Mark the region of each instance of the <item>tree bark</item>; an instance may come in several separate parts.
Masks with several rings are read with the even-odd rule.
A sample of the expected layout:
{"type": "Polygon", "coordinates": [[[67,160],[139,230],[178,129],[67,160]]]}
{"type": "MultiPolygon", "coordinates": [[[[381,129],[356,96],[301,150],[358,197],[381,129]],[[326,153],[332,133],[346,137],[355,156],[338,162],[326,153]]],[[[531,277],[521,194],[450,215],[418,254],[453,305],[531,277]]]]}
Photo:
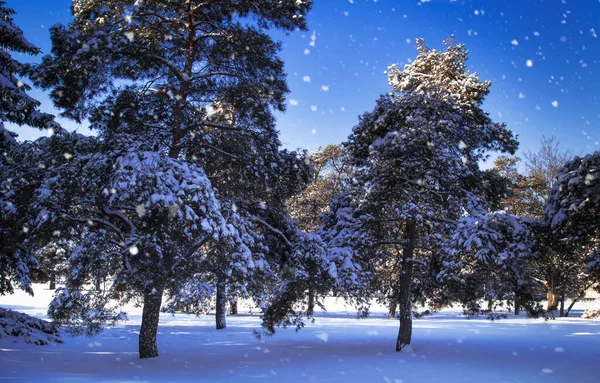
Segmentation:
{"type": "Polygon", "coordinates": [[[217,283],[216,294],[216,314],[215,312],[216,328],[217,330],[226,328],[226,284],[220,278],[217,283]]]}
{"type": "Polygon", "coordinates": [[[238,301],[237,297],[234,297],[230,299],[229,303],[230,311],[230,315],[234,315],[238,314],[238,301]]]}
{"type": "Polygon", "coordinates": [[[571,310],[575,304],[579,299],[581,296],[577,297],[574,297],[571,303],[568,307],[564,315],[566,317],[568,317],[570,313],[571,310]]]}
{"type": "Polygon", "coordinates": [[[308,302],[307,313],[307,317],[311,317],[314,315],[315,297],[315,289],[312,287],[310,287],[308,293],[308,302]]]}
{"type": "Polygon", "coordinates": [[[414,222],[410,221],[406,223],[406,235],[407,243],[403,249],[401,274],[399,280],[398,291],[399,313],[400,326],[396,346],[396,351],[400,351],[410,345],[412,336],[412,304],[411,293],[413,258],[415,246],[416,226],[414,222]]]}
{"type": "Polygon", "coordinates": [[[396,295],[395,295],[390,298],[390,300],[388,310],[388,318],[395,318],[397,310],[398,302],[396,295]]]}
{"type": "Polygon", "coordinates": [[[144,298],[142,320],[139,337],[139,358],[152,358],[158,356],[157,338],[160,310],[164,288],[164,284],[161,282],[155,282],[144,294],[144,298]]]}
{"type": "Polygon", "coordinates": [[[565,311],[565,291],[563,290],[560,295],[560,317],[564,317],[565,311]]]}
{"type": "Polygon", "coordinates": [[[50,275],[49,288],[51,290],[55,290],[56,288],[56,275],[53,271],[50,275]]]}
{"type": "Polygon", "coordinates": [[[557,309],[558,307],[558,294],[557,294],[550,288],[548,288],[547,295],[547,311],[553,311],[557,309]]]}

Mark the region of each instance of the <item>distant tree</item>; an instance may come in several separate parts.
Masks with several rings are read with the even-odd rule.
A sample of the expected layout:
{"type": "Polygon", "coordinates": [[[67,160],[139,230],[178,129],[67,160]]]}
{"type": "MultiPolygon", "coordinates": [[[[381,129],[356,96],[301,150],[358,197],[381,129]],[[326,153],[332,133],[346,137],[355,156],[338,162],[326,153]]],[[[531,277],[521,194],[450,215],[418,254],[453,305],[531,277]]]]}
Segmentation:
{"type": "MultiPolygon", "coordinates": [[[[550,138],[542,137],[540,150],[534,152],[530,151],[525,153],[525,177],[522,188],[526,191],[526,197],[527,205],[522,214],[537,219],[543,219],[544,211],[551,190],[556,181],[559,171],[572,156],[571,152],[560,150],[559,143],[555,137],[550,138]]],[[[577,258],[576,254],[569,247],[565,247],[553,237],[547,225],[540,225],[538,229],[538,241],[539,253],[535,265],[536,277],[546,291],[547,301],[547,310],[552,311],[557,309],[566,291],[569,280],[574,278],[578,268],[573,266],[577,258]]]]}
{"type": "Polygon", "coordinates": [[[477,75],[466,70],[467,49],[449,39],[444,43],[445,51],[428,49],[422,40],[417,41],[418,57],[401,71],[394,65],[388,69],[388,80],[395,93],[379,98],[373,112],[363,114],[345,146],[356,170],[356,184],[332,210],[327,238],[331,246],[347,246],[353,249],[354,261],[372,277],[371,283],[378,287],[378,269],[396,267],[392,293],[399,303],[400,328],[396,344],[397,352],[410,345],[412,334],[412,304],[421,297],[413,297],[413,283],[426,278],[434,279],[442,267],[436,256],[445,238],[463,214],[479,209],[481,204],[480,196],[483,175],[477,164],[488,150],[507,151],[513,153],[518,145],[512,134],[504,125],[493,122],[481,108],[484,97],[489,93],[490,82],[481,82],[477,75]]]}
{"type": "Polygon", "coordinates": [[[297,221],[301,230],[308,232],[314,232],[321,224],[319,216],[329,208],[329,202],[332,196],[352,174],[348,157],[341,145],[329,145],[323,148],[319,148],[312,156],[314,171],[311,183],[300,193],[294,195],[287,201],[287,205],[293,218],[297,221]]]}
{"type": "MultiPolygon", "coordinates": [[[[473,276],[482,276],[482,287],[493,286],[485,292],[489,300],[501,300],[512,294],[515,315],[519,315],[521,306],[534,308],[533,290],[534,282],[529,274],[531,270],[528,266],[535,258],[535,240],[531,232],[534,221],[530,219],[518,217],[503,211],[499,211],[461,218],[460,222],[449,243],[448,259],[446,263],[449,268],[439,277],[446,278],[473,278],[473,276]]],[[[473,311],[479,311],[479,301],[482,294],[471,294],[466,304],[473,311]]]]}
{"type": "Polygon", "coordinates": [[[547,203],[549,194],[556,180],[556,178],[560,170],[573,155],[569,150],[563,151],[559,148],[559,143],[556,137],[547,138],[542,136],[540,149],[537,151],[529,151],[525,153],[525,175],[524,186],[528,191],[532,198],[527,215],[533,218],[541,218],[544,214],[544,207],[547,203]]]}
{"type": "Polygon", "coordinates": [[[70,258],[66,288],[53,301],[49,314],[57,322],[91,332],[100,330],[104,322],[121,318],[109,303],[139,299],[144,303],[139,345],[140,358],[158,356],[156,338],[163,293],[175,298],[185,291],[205,296],[212,293],[221,275],[229,281],[247,281],[253,273],[276,274],[285,260],[254,251],[253,235],[246,235],[252,221],[278,237],[283,233],[264,217],[253,214],[266,204],[236,205],[218,185],[227,182],[223,173],[210,171],[210,159],[218,157],[225,168],[231,159],[246,161],[247,173],[260,178],[270,176],[268,168],[281,166],[279,184],[293,183],[305,173],[296,154],[277,157],[281,161],[261,162],[254,154],[258,143],[275,154],[279,145],[271,109],[283,110],[287,89],[282,61],[276,56],[281,46],[263,31],[269,27],[285,31],[306,28],[305,16],[312,2],[233,1],[205,2],[189,1],[75,0],[72,9],[74,19],[68,26],[58,25],[51,28],[52,55],[46,56],[36,71],[37,84],[52,89],[51,97],[64,116],[80,121],[85,117],[99,133],[97,138],[65,136],[62,149],[70,161],[53,168],[43,187],[55,191],[41,202],[47,218],[39,223],[51,225],[68,220],[82,232],[82,239],[70,258]],[[87,290],[83,287],[98,264],[106,264],[104,276],[113,282],[106,291],[87,290]],[[220,118],[231,110],[234,118],[220,118]],[[214,275],[215,267],[221,267],[221,274],[214,275]]]}
{"type": "MultiPolygon", "coordinates": [[[[352,175],[352,171],[347,154],[341,145],[329,145],[323,148],[319,148],[312,156],[314,171],[312,180],[303,191],[294,195],[286,201],[291,215],[298,224],[300,229],[308,233],[316,233],[321,225],[320,215],[328,210],[330,201],[332,197],[352,175]]],[[[314,307],[316,303],[315,288],[309,286],[307,308],[307,316],[311,317],[314,312],[314,307]]]]}
{"type": "Polygon", "coordinates": [[[549,227],[550,234],[561,247],[561,254],[569,254],[567,265],[562,264],[571,270],[570,277],[565,283],[561,305],[561,314],[567,315],[577,300],[584,296],[587,289],[600,281],[600,222],[598,218],[600,211],[600,151],[581,157],[575,157],[569,161],[557,172],[556,181],[551,189],[545,209],[545,219],[549,227]],[[564,311],[564,290],[570,290],[569,294],[573,299],[571,305],[564,311]]]}

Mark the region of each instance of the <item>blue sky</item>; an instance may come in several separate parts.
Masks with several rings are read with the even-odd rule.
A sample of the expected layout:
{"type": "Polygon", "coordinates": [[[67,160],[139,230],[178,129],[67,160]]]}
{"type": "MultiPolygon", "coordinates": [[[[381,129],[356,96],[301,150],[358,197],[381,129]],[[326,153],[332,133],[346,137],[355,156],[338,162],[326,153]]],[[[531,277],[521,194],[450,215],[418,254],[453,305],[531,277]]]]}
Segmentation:
{"type": "MultiPolygon", "coordinates": [[[[453,34],[458,42],[466,44],[470,52],[469,69],[478,73],[480,78],[492,81],[491,92],[483,106],[496,122],[503,122],[518,135],[521,143],[520,152],[537,149],[543,135],[557,137],[561,147],[582,155],[600,149],[600,39],[600,0],[511,0],[503,1],[431,0],[427,1],[349,0],[317,0],[308,18],[309,31],[287,35],[275,32],[274,36],[285,44],[281,56],[285,62],[290,90],[287,113],[277,115],[281,139],[286,147],[314,150],[319,146],[344,141],[358,120],[357,116],[372,109],[378,96],[390,90],[384,70],[393,63],[406,64],[417,55],[414,42],[417,37],[424,37],[429,47],[440,49],[443,38],[453,34]]],[[[50,49],[48,28],[54,23],[68,23],[70,0],[8,0],[6,4],[18,12],[15,19],[27,38],[48,53],[50,49]]],[[[34,92],[34,96],[43,101],[43,109],[52,112],[51,105],[43,96],[43,92],[34,92]]],[[[33,138],[38,132],[20,129],[23,139],[33,138]]],[[[69,128],[75,128],[73,123],[64,123],[69,128]]]]}

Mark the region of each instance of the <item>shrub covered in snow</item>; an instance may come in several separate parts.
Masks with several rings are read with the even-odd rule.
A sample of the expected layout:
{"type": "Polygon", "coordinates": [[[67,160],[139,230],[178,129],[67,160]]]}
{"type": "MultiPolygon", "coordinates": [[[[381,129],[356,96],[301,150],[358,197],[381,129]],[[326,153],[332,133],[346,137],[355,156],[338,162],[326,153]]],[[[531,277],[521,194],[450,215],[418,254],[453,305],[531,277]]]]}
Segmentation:
{"type": "Polygon", "coordinates": [[[583,313],[582,317],[585,319],[600,319],[600,309],[588,309],[583,313]]]}
{"type": "Polygon", "coordinates": [[[50,343],[62,343],[59,332],[52,323],[15,311],[0,308],[0,338],[4,338],[10,336],[23,337],[25,343],[40,345],[46,345],[50,343]]]}

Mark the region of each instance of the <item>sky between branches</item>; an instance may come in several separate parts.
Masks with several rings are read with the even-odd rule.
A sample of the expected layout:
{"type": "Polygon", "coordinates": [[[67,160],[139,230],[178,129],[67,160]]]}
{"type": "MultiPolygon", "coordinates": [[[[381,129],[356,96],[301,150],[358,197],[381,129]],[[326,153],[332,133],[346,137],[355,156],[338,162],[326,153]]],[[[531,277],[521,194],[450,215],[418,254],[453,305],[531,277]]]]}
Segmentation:
{"type": "MultiPolygon", "coordinates": [[[[507,1],[485,0],[424,0],[418,1],[366,0],[317,0],[308,16],[309,31],[289,34],[274,33],[275,38],[284,42],[281,56],[285,63],[291,92],[287,99],[287,113],[277,115],[281,139],[286,147],[314,150],[319,146],[344,141],[358,120],[357,116],[372,109],[379,94],[391,91],[384,72],[392,63],[407,64],[416,56],[415,39],[423,36],[430,48],[441,49],[441,40],[454,33],[457,42],[466,44],[470,52],[469,69],[478,73],[481,79],[492,80],[493,86],[484,106],[495,121],[506,122],[509,128],[519,135],[521,145],[520,152],[538,149],[542,136],[556,136],[562,149],[570,149],[575,154],[590,153],[600,149],[600,39],[600,1],[550,0],[507,1]]],[[[8,0],[7,5],[18,12],[14,19],[29,40],[41,48],[44,54],[51,50],[48,27],[57,23],[67,23],[70,19],[70,0],[8,0]]],[[[37,90],[30,94],[43,101],[42,110],[57,114],[44,92],[37,90]]],[[[15,128],[21,139],[33,139],[41,134],[33,129],[15,128]]],[[[87,133],[87,127],[60,120],[65,127],[87,133]]],[[[16,54],[20,61],[38,61],[42,55],[32,58],[16,54]]]]}

